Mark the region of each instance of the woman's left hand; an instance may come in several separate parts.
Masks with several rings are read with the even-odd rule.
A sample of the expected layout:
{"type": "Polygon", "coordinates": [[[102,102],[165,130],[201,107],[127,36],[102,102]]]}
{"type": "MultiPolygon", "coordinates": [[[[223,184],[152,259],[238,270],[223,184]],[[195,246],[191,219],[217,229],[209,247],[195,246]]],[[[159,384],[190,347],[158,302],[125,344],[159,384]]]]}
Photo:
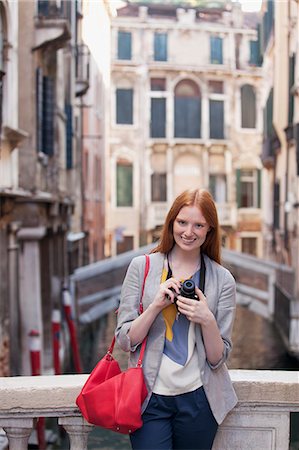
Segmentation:
{"type": "Polygon", "coordinates": [[[177,303],[178,311],[186,316],[189,321],[193,322],[198,323],[202,325],[206,325],[210,321],[214,319],[214,317],[208,306],[206,298],[200,289],[196,286],[195,290],[199,300],[190,299],[179,295],[177,298],[177,303]]]}

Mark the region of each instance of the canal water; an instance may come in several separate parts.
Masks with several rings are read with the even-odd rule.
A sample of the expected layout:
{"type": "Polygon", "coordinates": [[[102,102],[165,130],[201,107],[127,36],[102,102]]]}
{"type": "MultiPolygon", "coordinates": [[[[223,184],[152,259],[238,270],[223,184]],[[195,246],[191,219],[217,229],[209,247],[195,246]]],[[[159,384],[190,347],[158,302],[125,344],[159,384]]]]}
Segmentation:
{"type": "MultiPolygon", "coordinates": [[[[288,356],[286,353],[281,340],[275,328],[271,323],[241,306],[238,305],[233,333],[233,341],[234,347],[228,362],[229,369],[253,369],[268,370],[272,369],[283,370],[299,370],[299,366],[298,361],[288,356]]],[[[84,336],[84,340],[86,347],[84,351],[85,359],[84,364],[85,368],[85,372],[89,372],[94,366],[99,358],[104,355],[111,341],[116,323],[116,315],[112,312],[99,322],[88,329],[86,336],[84,336]]],[[[88,450],[130,450],[129,437],[98,428],[96,428],[89,435],[88,450]]],[[[292,439],[291,450],[299,450],[298,439],[299,422],[298,415],[292,416],[292,439]]],[[[127,355],[116,347],[115,350],[115,356],[124,368],[126,367],[127,355]]],[[[63,439],[52,449],[65,449],[69,448],[67,443],[63,439]]]]}

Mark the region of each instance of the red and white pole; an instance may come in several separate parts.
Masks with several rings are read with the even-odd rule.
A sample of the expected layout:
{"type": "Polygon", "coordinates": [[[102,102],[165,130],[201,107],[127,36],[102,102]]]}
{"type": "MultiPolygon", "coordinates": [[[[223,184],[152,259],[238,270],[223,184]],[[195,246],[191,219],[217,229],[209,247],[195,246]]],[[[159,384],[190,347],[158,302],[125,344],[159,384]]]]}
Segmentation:
{"type": "MultiPolygon", "coordinates": [[[[39,331],[35,330],[31,330],[29,334],[29,348],[30,352],[31,372],[33,376],[37,376],[41,375],[41,342],[40,335],[39,331]]],[[[43,417],[38,418],[36,427],[37,431],[38,448],[41,450],[46,450],[45,429],[45,418],[43,417]]]]}
{"type": "Polygon", "coordinates": [[[60,343],[61,321],[61,314],[59,309],[54,309],[52,312],[52,343],[53,359],[53,363],[55,375],[60,375],[61,373],[60,358],[59,351],[60,353],[60,343]]]}
{"type": "Polygon", "coordinates": [[[73,356],[73,360],[76,372],[78,373],[82,373],[81,363],[80,358],[79,348],[78,344],[76,327],[73,318],[71,307],[71,296],[69,290],[65,288],[63,291],[63,301],[64,311],[68,326],[70,334],[71,347],[73,356]]]}

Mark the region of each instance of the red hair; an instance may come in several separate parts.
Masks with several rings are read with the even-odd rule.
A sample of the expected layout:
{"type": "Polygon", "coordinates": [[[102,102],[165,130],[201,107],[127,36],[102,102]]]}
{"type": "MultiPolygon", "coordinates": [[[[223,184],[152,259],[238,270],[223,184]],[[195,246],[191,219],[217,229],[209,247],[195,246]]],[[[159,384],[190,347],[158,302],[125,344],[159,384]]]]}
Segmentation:
{"type": "Polygon", "coordinates": [[[220,264],[221,255],[220,233],[220,229],[216,207],[215,203],[211,194],[207,191],[203,189],[196,189],[194,190],[187,190],[181,193],[174,201],[167,215],[162,231],[159,243],[152,251],[152,253],[159,252],[166,254],[170,252],[173,247],[175,242],[173,236],[173,224],[181,209],[185,206],[195,206],[200,209],[210,228],[207,234],[205,242],[201,245],[201,251],[215,261],[220,264]]]}

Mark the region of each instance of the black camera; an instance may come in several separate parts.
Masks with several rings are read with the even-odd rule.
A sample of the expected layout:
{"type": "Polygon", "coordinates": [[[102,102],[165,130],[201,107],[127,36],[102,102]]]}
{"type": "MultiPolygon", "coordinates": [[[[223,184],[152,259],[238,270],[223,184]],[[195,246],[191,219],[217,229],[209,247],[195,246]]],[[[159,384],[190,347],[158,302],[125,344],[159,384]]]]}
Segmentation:
{"type": "MultiPolygon", "coordinates": [[[[195,283],[192,279],[188,279],[181,283],[180,291],[178,295],[182,295],[184,297],[196,300],[200,300],[195,292],[195,283]]],[[[177,297],[175,297],[174,301],[176,304],[177,298],[177,297]]]]}

